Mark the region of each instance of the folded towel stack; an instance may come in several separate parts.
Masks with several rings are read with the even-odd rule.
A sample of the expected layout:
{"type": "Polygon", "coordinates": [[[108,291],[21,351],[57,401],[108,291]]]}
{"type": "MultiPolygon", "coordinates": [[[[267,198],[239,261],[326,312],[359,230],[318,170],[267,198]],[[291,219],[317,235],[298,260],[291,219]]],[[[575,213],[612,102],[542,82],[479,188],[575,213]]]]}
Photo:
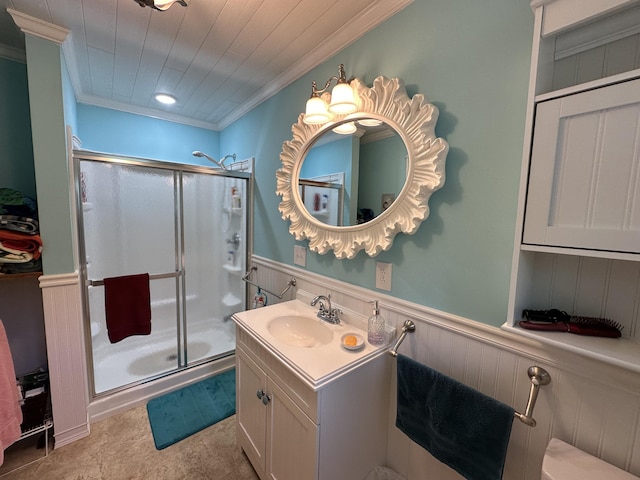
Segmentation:
{"type": "Polygon", "coordinates": [[[42,241],[39,234],[35,202],[29,197],[15,190],[7,188],[0,188],[0,273],[18,273],[33,272],[42,270],[40,257],[43,247],[42,241]]]}
{"type": "Polygon", "coordinates": [[[427,450],[436,458],[461,474],[468,480],[501,480],[506,453],[514,416],[514,409],[447,376],[402,355],[397,356],[397,409],[396,426],[415,442],[427,450]]]}

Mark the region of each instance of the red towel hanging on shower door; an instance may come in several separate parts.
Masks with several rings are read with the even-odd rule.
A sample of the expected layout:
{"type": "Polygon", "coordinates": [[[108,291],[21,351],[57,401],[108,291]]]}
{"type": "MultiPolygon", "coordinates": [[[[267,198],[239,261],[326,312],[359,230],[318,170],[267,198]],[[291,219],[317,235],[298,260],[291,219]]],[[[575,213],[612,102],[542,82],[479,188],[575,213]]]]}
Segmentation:
{"type": "Polygon", "coordinates": [[[106,322],[110,343],[116,343],[132,335],[149,335],[151,331],[151,318],[149,274],[142,274],[108,278],[104,278],[106,322]]]}

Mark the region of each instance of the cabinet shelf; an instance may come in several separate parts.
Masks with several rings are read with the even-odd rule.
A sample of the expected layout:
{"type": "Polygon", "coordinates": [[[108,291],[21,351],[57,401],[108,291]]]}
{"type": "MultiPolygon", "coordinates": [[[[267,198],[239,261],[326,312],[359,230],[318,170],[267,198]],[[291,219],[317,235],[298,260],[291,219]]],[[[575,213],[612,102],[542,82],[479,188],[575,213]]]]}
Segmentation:
{"type": "Polygon", "coordinates": [[[611,259],[631,261],[640,262],[640,255],[632,253],[611,251],[593,250],[575,248],[552,246],[529,244],[521,244],[520,249],[522,251],[537,252],[546,253],[587,257],[606,258],[611,259]]]}
{"type": "Polygon", "coordinates": [[[535,103],[551,100],[587,91],[635,79],[636,78],[640,78],[640,69],[637,69],[619,74],[606,77],[592,81],[540,94],[535,97],[535,103]]]}
{"type": "Polygon", "coordinates": [[[575,353],[612,365],[624,368],[635,372],[640,373],[640,342],[627,338],[607,338],[577,335],[563,332],[545,332],[528,330],[505,323],[502,327],[503,330],[539,341],[544,344],[551,345],[560,349],[575,353]]]}
{"type": "Polygon", "coordinates": [[[10,274],[0,274],[0,281],[3,280],[13,280],[21,278],[36,278],[42,275],[44,273],[40,271],[36,271],[34,272],[17,273],[13,274],[9,273],[10,274]]]}

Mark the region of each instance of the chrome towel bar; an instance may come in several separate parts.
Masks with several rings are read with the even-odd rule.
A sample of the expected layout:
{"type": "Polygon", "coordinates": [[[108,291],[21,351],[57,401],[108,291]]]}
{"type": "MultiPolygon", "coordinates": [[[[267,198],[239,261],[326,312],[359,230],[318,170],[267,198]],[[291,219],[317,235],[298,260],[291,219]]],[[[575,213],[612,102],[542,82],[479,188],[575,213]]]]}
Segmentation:
{"type": "MultiPolygon", "coordinates": [[[[540,387],[549,384],[551,380],[549,373],[541,367],[537,366],[531,366],[526,370],[531,382],[531,386],[524,414],[514,410],[514,417],[519,419],[523,423],[531,427],[536,427],[536,421],[532,416],[540,387]]],[[[395,344],[389,352],[390,356],[397,357],[398,353],[397,350],[404,339],[407,333],[411,333],[415,331],[415,323],[407,318],[404,323],[399,336],[395,344]]]]}
{"type": "Polygon", "coordinates": [[[282,299],[284,295],[288,292],[291,287],[296,286],[296,280],[294,276],[288,281],[285,289],[279,294],[273,292],[249,280],[249,277],[252,272],[257,270],[258,267],[256,265],[252,265],[251,267],[245,274],[242,278],[242,280],[251,285],[262,290],[267,293],[273,295],[279,299],[282,299]]]}
{"type": "MultiPolygon", "coordinates": [[[[183,274],[182,270],[178,271],[159,274],[153,274],[149,275],[149,279],[152,280],[170,278],[177,277],[183,274]]],[[[104,280],[87,280],[88,286],[104,286],[104,280]]]]}

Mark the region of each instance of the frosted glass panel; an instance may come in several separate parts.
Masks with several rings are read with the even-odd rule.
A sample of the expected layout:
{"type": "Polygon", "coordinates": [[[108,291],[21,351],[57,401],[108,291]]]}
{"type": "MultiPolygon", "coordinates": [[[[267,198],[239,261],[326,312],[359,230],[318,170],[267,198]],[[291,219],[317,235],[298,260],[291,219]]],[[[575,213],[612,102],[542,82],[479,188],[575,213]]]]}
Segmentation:
{"type": "Polygon", "coordinates": [[[240,276],[244,272],[246,253],[245,206],[246,181],[218,176],[189,174],[183,174],[184,235],[186,299],[186,326],[188,343],[186,353],[188,364],[209,356],[214,356],[230,352],[235,348],[234,324],[230,319],[231,314],[244,309],[245,301],[245,288],[240,276]],[[207,353],[196,347],[197,342],[205,340],[212,347],[207,353]]]}
{"type": "Polygon", "coordinates": [[[178,351],[175,292],[176,279],[159,279],[150,282],[152,321],[151,335],[131,336],[114,344],[110,343],[107,334],[105,315],[104,286],[89,287],[89,305],[90,309],[95,393],[101,393],[118,387],[177,369],[178,363],[178,351]]]}
{"type": "Polygon", "coordinates": [[[131,166],[93,162],[81,162],[81,178],[83,183],[83,216],[86,254],[88,258],[88,278],[94,279],[140,273],[158,274],[175,271],[174,173],[170,171],[131,166]]]}

